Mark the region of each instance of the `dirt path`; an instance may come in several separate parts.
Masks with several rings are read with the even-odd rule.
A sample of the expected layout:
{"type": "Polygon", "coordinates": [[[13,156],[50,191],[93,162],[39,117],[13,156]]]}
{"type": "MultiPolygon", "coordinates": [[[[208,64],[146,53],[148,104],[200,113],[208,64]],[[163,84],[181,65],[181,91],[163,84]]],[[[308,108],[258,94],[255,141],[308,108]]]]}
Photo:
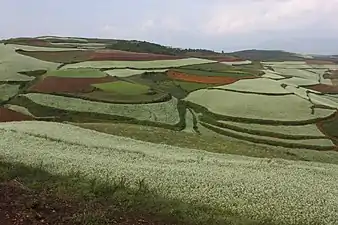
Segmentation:
{"type": "Polygon", "coordinates": [[[127,215],[105,218],[105,211],[107,208],[102,205],[89,206],[82,203],[78,203],[73,201],[52,197],[46,193],[37,193],[25,187],[20,182],[13,180],[8,182],[0,183],[0,225],[60,225],[105,224],[112,224],[129,225],[133,224],[138,225],[144,225],[167,224],[165,223],[155,222],[148,218],[144,218],[140,217],[136,218],[127,215]],[[93,222],[89,222],[84,216],[89,214],[98,216],[93,220],[93,222]]]}

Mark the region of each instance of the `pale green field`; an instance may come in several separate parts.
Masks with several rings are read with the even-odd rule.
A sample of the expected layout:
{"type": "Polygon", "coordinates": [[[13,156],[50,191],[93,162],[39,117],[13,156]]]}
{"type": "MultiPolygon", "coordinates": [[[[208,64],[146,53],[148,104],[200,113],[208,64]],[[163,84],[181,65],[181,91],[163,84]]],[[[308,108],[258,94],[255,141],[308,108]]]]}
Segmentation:
{"type": "Polygon", "coordinates": [[[251,93],[274,94],[288,94],[293,93],[287,90],[282,87],[280,82],[271,79],[263,78],[258,78],[254,79],[243,79],[231,84],[214,87],[216,88],[220,88],[222,89],[231,91],[231,90],[235,91],[239,91],[251,93]]]}
{"type": "Polygon", "coordinates": [[[316,109],[313,115],[311,109],[312,104],[310,102],[295,95],[277,96],[266,96],[254,94],[246,94],[227,91],[215,90],[204,90],[206,89],[193,92],[188,95],[185,100],[198,104],[207,108],[212,112],[217,114],[240,118],[282,121],[305,121],[318,118],[326,118],[335,113],[335,110],[321,109],[316,109]]]}
{"type": "Polygon", "coordinates": [[[38,104],[56,108],[66,110],[82,112],[103,113],[101,114],[124,116],[133,118],[144,121],[150,121],[157,122],[174,125],[178,123],[180,120],[177,108],[177,99],[173,98],[170,101],[161,103],[141,104],[115,104],[98,102],[90,101],[74,98],[53,95],[45,94],[30,93],[21,95],[27,97],[34,102],[38,104]]]}
{"type": "Polygon", "coordinates": [[[286,78],[272,71],[266,70],[262,70],[266,73],[265,74],[261,76],[264,78],[272,79],[276,80],[282,79],[286,78]]]}
{"type": "Polygon", "coordinates": [[[158,69],[183,66],[190,65],[208,63],[215,62],[215,61],[203,59],[195,58],[186,58],[188,59],[166,60],[143,61],[89,61],[72,64],[69,64],[63,67],[63,69],[72,68],[127,68],[125,67],[134,68],[144,69],[151,68],[158,69]]]}
{"type": "Polygon", "coordinates": [[[106,73],[111,76],[122,77],[128,77],[134,75],[141,74],[147,72],[166,72],[167,70],[167,69],[149,70],[144,70],[126,69],[113,69],[115,70],[111,70],[103,71],[106,73]]]}
{"type": "Polygon", "coordinates": [[[95,78],[106,77],[107,75],[99,70],[95,69],[80,68],[78,69],[74,69],[60,70],[56,70],[47,72],[46,76],[64,77],[69,78],[95,78]]]}
{"type": "Polygon", "coordinates": [[[19,91],[19,89],[20,85],[3,84],[0,84],[0,102],[2,101],[6,101],[10,98],[16,95],[19,91]]]}
{"type": "Polygon", "coordinates": [[[299,78],[297,77],[293,77],[291,78],[280,80],[280,82],[290,85],[297,86],[307,86],[319,84],[320,82],[315,80],[299,78]]]}
{"type": "Polygon", "coordinates": [[[4,105],[4,107],[9,109],[20,113],[25,115],[30,116],[34,118],[35,116],[30,112],[29,111],[29,110],[24,107],[17,105],[8,104],[4,105]]]}
{"type": "Polygon", "coordinates": [[[96,84],[91,85],[97,88],[106,92],[111,92],[123,95],[140,95],[145,94],[149,91],[150,87],[145,85],[134,83],[123,81],[116,81],[112,82],[96,84]]]}
{"type": "Polygon", "coordinates": [[[34,79],[23,75],[17,74],[17,72],[25,71],[38,70],[44,69],[47,70],[52,70],[56,69],[59,64],[55,63],[42,61],[31,57],[21,55],[15,52],[15,50],[12,46],[8,45],[0,44],[0,81],[7,80],[30,80],[34,79]]]}
{"type": "Polygon", "coordinates": [[[25,45],[11,44],[6,45],[14,49],[21,49],[27,51],[64,51],[81,50],[78,48],[61,48],[57,47],[55,48],[49,47],[45,47],[29,46],[25,45]]]}
{"type": "Polygon", "coordinates": [[[276,224],[298,225],[303,224],[337,224],[338,215],[334,212],[338,211],[338,165],[275,159],[263,159],[213,153],[158,144],[153,144],[122,137],[113,136],[63,124],[40,122],[0,123],[0,134],[2,138],[0,145],[0,150],[3,160],[13,162],[18,162],[28,165],[41,167],[54,174],[65,174],[76,171],[85,176],[108,182],[124,177],[131,186],[136,188],[139,181],[144,179],[149,188],[167,199],[175,199],[194,204],[202,204],[224,210],[224,215],[233,214],[262,221],[268,220],[276,224]]]}

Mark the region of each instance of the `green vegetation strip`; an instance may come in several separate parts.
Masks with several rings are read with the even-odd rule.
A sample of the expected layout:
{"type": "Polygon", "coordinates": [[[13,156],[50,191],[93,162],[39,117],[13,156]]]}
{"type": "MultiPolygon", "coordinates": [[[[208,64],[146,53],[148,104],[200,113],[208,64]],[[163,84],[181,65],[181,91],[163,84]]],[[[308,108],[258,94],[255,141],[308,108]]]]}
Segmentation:
{"type": "Polygon", "coordinates": [[[165,145],[156,145],[126,138],[107,135],[62,124],[34,122],[27,123],[9,123],[1,124],[0,129],[2,138],[0,149],[4,161],[16,163],[23,163],[29,166],[40,166],[54,174],[64,175],[74,171],[91,179],[96,179],[99,183],[103,181],[112,184],[121,179],[125,179],[129,186],[134,189],[138,189],[140,181],[144,182],[151,191],[155,191],[166,200],[177,200],[194,205],[203,205],[210,208],[216,212],[216,218],[225,220],[223,224],[227,224],[230,215],[253,219],[261,224],[288,224],[292,225],[305,224],[334,224],[337,219],[337,214],[333,213],[337,210],[337,195],[334,194],[337,189],[338,175],[338,165],[289,161],[277,159],[259,159],[240,156],[215,154],[202,151],[172,147],[165,145]],[[316,179],[316,185],[312,184],[316,179]]]}
{"type": "Polygon", "coordinates": [[[47,73],[47,76],[63,77],[70,78],[95,78],[106,77],[107,75],[99,70],[95,69],[83,69],[79,68],[81,69],[75,69],[59,70],[51,71],[47,73]]]}
{"type": "Polygon", "coordinates": [[[252,74],[240,71],[234,71],[218,72],[214,72],[204,71],[193,69],[187,69],[177,68],[179,69],[174,69],[175,72],[179,72],[181,73],[195,75],[202,76],[206,76],[225,77],[248,77],[253,76],[252,74]]]}
{"type": "Polygon", "coordinates": [[[91,85],[99,89],[107,92],[111,92],[120,94],[125,95],[140,95],[148,93],[150,88],[148,86],[135,83],[128,82],[124,81],[118,81],[114,82],[104,83],[91,85]]]}
{"type": "MultiPolygon", "coordinates": [[[[160,127],[173,130],[180,130],[184,129],[185,125],[184,116],[185,118],[185,105],[180,100],[177,104],[176,108],[177,106],[179,121],[175,124],[168,124],[159,122],[155,122],[150,120],[144,120],[132,118],[130,114],[121,113],[113,115],[105,114],[101,112],[80,112],[75,110],[65,109],[61,109],[40,104],[36,103],[28,98],[21,95],[10,101],[10,104],[18,105],[26,108],[30,112],[38,118],[41,118],[41,120],[49,120],[61,122],[66,121],[77,122],[81,123],[86,122],[100,122],[123,123],[136,124],[143,125],[147,126],[160,127]]],[[[143,116],[139,112],[138,117],[143,116]]]]}

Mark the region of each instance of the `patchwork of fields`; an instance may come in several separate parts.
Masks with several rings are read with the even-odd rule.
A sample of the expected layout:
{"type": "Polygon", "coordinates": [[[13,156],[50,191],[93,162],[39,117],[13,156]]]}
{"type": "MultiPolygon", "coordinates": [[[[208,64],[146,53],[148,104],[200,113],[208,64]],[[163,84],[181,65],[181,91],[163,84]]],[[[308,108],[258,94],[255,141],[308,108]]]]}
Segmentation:
{"type": "Polygon", "coordinates": [[[270,221],[277,225],[281,221],[287,224],[335,224],[338,219],[332,212],[337,211],[337,170],[336,165],[307,162],[294,162],[277,159],[257,159],[241,156],[215,154],[191,149],[184,149],[147,143],[101,133],[72,126],[66,123],[87,124],[134,124],[152,129],[162,128],[180,134],[213,137],[224,141],[235,140],[246,145],[262,148],[275,148],[310,151],[337,155],[338,141],[338,65],[333,62],[313,59],[305,61],[262,62],[246,60],[223,60],[219,57],[193,57],[106,49],[104,44],[91,42],[87,44],[86,39],[58,39],[54,37],[40,37],[36,43],[44,43],[45,47],[19,44],[0,44],[0,123],[0,133],[3,138],[0,142],[0,158],[10,162],[18,162],[35,167],[42,159],[48,171],[57,174],[66,174],[68,170],[77,169],[90,177],[101,179],[108,174],[116,179],[127,177],[133,183],[144,179],[165,198],[181,200],[190,204],[198,203],[260,221],[270,221]],[[314,178],[318,183],[317,187],[312,186],[314,178]],[[90,153],[92,161],[87,160],[90,153]],[[13,148],[6,147],[11,143],[13,148]]]}

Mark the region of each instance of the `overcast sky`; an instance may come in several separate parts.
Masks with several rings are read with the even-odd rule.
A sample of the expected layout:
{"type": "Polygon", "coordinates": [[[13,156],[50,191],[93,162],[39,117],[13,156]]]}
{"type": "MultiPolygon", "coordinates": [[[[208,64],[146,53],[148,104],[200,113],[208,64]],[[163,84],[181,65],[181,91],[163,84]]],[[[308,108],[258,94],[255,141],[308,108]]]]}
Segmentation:
{"type": "Polygon", "coordinates": [[[245,49],[281,49],[296,52],[338,54],[338,0],[94,0],[0,0],[0,38],[47,35],[98,37],[111,38],[119,38],[145,40],[178,47],[207,48],[217,50],[231,51],[245,49]]]}

